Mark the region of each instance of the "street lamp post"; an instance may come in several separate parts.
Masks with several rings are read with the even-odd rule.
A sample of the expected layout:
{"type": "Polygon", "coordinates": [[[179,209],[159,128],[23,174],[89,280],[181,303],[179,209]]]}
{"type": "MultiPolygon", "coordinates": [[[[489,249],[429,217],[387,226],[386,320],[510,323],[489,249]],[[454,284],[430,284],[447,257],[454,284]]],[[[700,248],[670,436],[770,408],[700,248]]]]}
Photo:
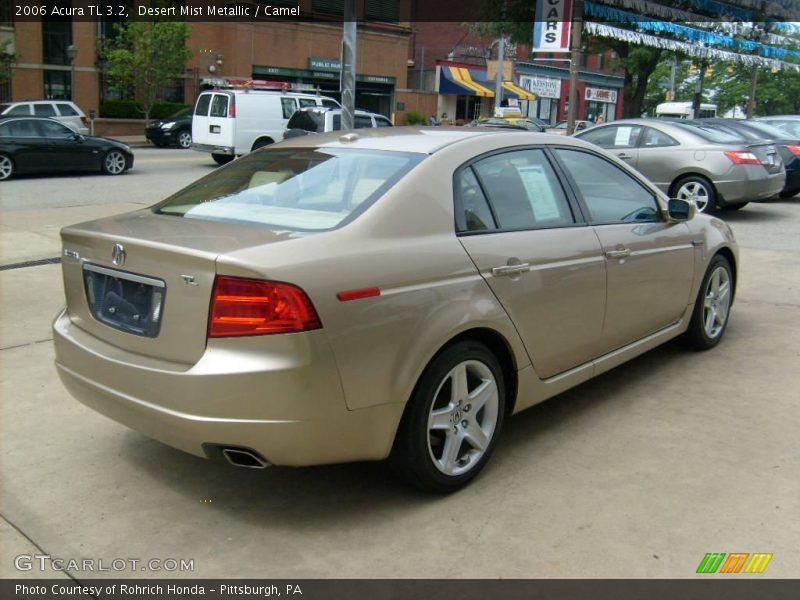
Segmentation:
{"type": "Polygon", "coordinates": [[[74,102],[75,94],[75,60],[78,54],[78,50],[76,46],[71,44],[66,49],[66,53],[70,63],[70,70],[71,74],[70,81],[70,100],[74,102]]]}

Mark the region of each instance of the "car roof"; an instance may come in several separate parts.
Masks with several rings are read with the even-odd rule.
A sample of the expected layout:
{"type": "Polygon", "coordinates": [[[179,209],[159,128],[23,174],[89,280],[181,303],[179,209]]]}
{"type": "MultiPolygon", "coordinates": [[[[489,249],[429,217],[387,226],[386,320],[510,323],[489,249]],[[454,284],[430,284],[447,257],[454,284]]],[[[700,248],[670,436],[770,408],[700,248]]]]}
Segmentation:
{"type": "Polygon", "coordinates": [[[31,115],[0,115],[0,122],[4,122],[18,120],[30,120],[51,121],[68,127],[64,122],[60,120],[55,118],[39,116],[31,115]]]}
{"type": "MultiPolygon", "coordinates": [[[[333,113],[336,112],[340,112],[344,109],[336,107],[315,106],[311,107],[306,107],[300,108],[298,112],[300,111],[325,113],[329,112],[333,113]]],[[[359,109],[355,109],[354,114],[364,116],[378,116],[383,117],[385,116],[378,113],[373,113],[359,109]]]]}
{"type": "Polygon", "coordinates": [[[494,128],[431,126],[402,126],[387,128],[367,128],[349,132],[340,131],[293,138],[280,143],[280,147],[347,148],[366,150],[380,150],[432,154],[450,145],[484,136],[508,136],[510,142],[515,145],[528,138],[530,144],[555,143],[562,145],[566,144],[589,148],[593,145],[561,136],[533,132],[508,130],[511,128],[494,128]]]}

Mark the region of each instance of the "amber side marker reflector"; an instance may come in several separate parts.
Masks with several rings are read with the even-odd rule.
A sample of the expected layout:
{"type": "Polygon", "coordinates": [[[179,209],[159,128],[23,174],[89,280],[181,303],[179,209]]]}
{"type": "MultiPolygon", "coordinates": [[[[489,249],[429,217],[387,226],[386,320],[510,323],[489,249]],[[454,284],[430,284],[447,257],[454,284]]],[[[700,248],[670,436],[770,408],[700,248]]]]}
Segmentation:
{"type": "Polygon", "coordinates": [[[365,288],[345,291],[337,293],[337,298],[342,302],[372,297],[380,296],[381,292],[379,288],[375,287],[370,288],[365,288]]]}

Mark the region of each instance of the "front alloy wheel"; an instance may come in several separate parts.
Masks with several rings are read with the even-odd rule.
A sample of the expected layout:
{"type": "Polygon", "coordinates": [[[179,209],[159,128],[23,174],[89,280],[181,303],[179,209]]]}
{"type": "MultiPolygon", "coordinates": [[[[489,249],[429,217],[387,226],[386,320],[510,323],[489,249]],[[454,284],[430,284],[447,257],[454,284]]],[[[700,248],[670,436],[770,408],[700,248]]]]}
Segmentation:
{"type": "Polygon", "coordinates": [[[179,147],[183,149],[187,149],[191,147],[192,139],[191,133],[187,131],[183,131],[178,134],[177,140],[179,147]]]}
{"type": "Polygon", "coordinates": [[[486,346],[473,341],[462,341],[454,344],[440,352],[428,366],[420,379],[407,407],[396,438],[390,460],[397,473],[414,485],[427,491],[450,492],[464,486],[478,474],[490,457],[503,426],[505,390],[503,372],[496,358],[486,346]]]}
{"type": "Polygon", "coordinates": [[[126,168],[126,161],[125,157],[121,151],[111,150],[105,156],[103,160],[103,169],[104,173],[112,175],[118,175],[123,173],[126,168]]]}
{"type": "Polygon", "coordinates": [[[733,298],[734,282],[731,265],[724,256],[717,255],[712,260],[701,285],[689,326],[683,337],[685,344],[694,350],[707,350],[718,344],[722,337],[726,328],[733,298]]]}
{"type": "Polygon", "coordinates": [[[4,180],[10,178],[13,173],[13,163],[10,157],[4,154],[0,154],[0,180],[4,180]]]}

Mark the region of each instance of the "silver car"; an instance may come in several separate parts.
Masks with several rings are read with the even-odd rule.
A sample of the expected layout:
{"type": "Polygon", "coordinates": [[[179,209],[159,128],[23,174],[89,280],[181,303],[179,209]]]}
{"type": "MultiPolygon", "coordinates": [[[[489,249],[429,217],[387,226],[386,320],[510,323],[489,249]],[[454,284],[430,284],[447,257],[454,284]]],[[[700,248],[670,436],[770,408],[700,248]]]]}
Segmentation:
{"type": "Polygon", "coordinates": [[[785,184],[785,169],[780,155],[772,142],[751,143],[733,132],[726,132],[710,126],[657,119],[629,119],[595,127],[588,131],[579,133],[575,136],[606,149],[638,170],[670,197],[693,200],[700,212],[716,209],[739,209],[750,201],[770,199],[778,195],[785,184]]]}

